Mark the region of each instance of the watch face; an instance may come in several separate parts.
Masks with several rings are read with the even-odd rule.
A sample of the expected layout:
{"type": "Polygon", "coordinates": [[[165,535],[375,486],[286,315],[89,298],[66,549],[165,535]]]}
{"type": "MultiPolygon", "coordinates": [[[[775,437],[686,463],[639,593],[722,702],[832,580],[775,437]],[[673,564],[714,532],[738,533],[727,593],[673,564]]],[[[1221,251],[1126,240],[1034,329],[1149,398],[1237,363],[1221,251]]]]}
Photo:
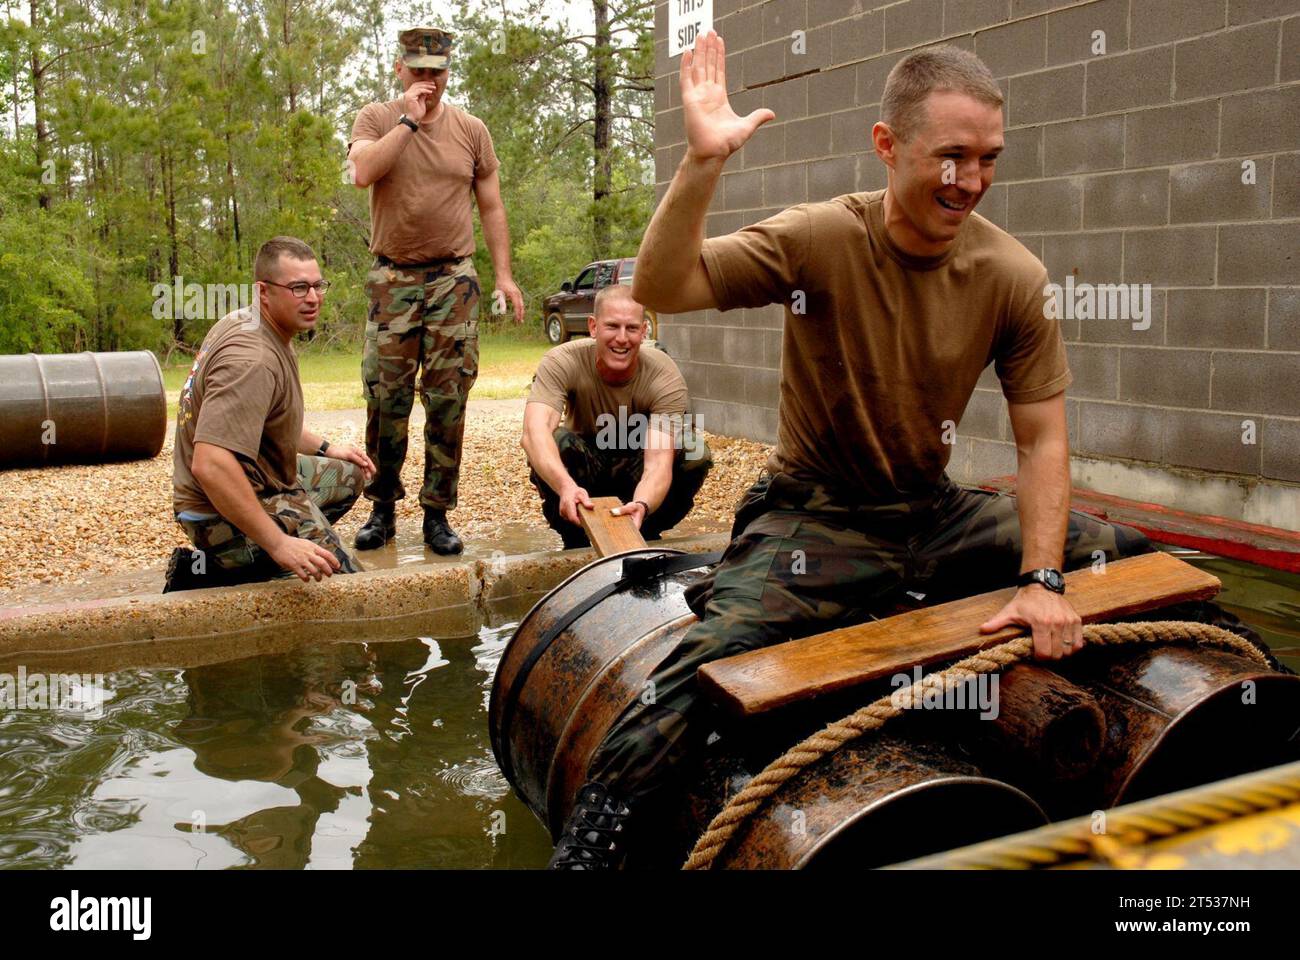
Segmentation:
{"type": "Polygon", "coordinates": [[[1062,575],[1059,571],[1052,569],[1044,571],[1043,578],[1047,586],[1054,590],[1059,591],[1064,588],[1064,579],[1062,575]]]}

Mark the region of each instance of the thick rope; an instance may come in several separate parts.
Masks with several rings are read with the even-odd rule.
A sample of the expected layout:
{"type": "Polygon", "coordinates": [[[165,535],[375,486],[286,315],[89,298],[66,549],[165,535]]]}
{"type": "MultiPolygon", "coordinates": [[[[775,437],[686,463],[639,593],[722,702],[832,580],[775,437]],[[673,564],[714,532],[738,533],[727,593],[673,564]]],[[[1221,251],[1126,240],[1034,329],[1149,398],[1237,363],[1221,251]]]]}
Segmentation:
{"type": "MultiPolygon", "coordinates": [[[[846,743],[882,727],[889,720],[921,705],[925,692],[954,690],[978,675],[1002,670],[1032,656],[1032,637],[1024,636],[979,652],[943,670],[925,675],[920,681],[882,697],[802,741],[764,768],[716,815],[696,843],[682,869],[709,869],[734,835],[774,792],[799,772],[838,749],[846,743]]],[[[1143,622],[1084,625],[1083,633],[1086,644],[1107,645],[1188,642],[1223,648],[1267,667],[1269,662],[1262,651],[1251,642],[1223,628],[1207,624],[1179,621],[1151,621],[1143,622]]]]}

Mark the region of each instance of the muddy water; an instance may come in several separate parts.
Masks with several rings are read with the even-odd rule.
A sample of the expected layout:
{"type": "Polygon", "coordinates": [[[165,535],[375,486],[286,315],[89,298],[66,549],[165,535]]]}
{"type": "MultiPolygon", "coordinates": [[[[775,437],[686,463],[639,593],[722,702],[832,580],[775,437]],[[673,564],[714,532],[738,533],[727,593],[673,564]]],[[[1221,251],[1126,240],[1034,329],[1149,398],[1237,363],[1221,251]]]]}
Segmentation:
{"type": "Polygon", "coordinates": [[[106,675],[108,698],[97,721],[30,709],[0,715],[0,867],[313,868],[391,867],[524,868],[544,865],[551,849],[542,827],[514,796],[492,760],[485,715],[490,681],[511,629],[499,628],[469,639],[337,644],[183,670],[135,670],[106,675]]]}
{"type": "MultiPolygon", "coordinates": [[[[255,868],[535,868],[545,864],[551,849],[544,829],[514,795],[493,762],[487,735],[486,709],[491,679],[513,626],[501,626],[467,637],[305,646],[281,653],[182,669],[134,669],[105,674],[106,700],[98,720],[33,709],[0,712],[0,867],[255,868]]],[[[1185,551],[1172,551],[1223,579],[1222,604],[1257,629],[1283,661],[1300,670],[1300,577],[1185,551]]]]}

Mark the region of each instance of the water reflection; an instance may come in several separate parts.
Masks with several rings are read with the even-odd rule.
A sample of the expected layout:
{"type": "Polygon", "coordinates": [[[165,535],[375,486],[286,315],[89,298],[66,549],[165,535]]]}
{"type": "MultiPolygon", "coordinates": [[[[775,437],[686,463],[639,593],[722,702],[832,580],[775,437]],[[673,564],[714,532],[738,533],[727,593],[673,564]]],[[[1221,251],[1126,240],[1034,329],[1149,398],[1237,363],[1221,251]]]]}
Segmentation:
{"type": "Polygon", "coordinates": [[[40,712],[12,713],[0,719],[0,866],[323,869],[356,867],[469,868],[535,867],[544,864],[551,848],[542,828],[511,792],[491,758],[485,715],[490,679],[510,630],[495,630],[475,639],[332,645],[176,671],[130,671],[108,678],[115,690],[101,721],[83,721],[40,712]]]}

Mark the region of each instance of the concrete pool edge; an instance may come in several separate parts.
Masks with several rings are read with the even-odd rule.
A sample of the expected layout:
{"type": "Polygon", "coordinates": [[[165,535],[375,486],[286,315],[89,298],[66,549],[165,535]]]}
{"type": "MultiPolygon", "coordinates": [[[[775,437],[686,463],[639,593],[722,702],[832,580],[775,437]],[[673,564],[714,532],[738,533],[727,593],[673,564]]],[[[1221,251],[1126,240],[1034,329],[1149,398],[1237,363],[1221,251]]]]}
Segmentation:
{"type": "MultiPolygon", "coordinates": [[[[284,581],[176,593],[60,603],[28,611],[20,607],[0,609],[0,664],[26,657],[103,669],[164,664],[179,666],[269,653],[307,641],[397,639],[426,634],[444,638],[476,635],[480,627],[519,617],[536,598],[596,557],[592,549],[540,552],[447,564],[409,565],[333,578],[319,583],[284,581]]],[[[722,549],[728,535],[717,533],[662,541],[664,548],[693,553],[722,549]]]]}

